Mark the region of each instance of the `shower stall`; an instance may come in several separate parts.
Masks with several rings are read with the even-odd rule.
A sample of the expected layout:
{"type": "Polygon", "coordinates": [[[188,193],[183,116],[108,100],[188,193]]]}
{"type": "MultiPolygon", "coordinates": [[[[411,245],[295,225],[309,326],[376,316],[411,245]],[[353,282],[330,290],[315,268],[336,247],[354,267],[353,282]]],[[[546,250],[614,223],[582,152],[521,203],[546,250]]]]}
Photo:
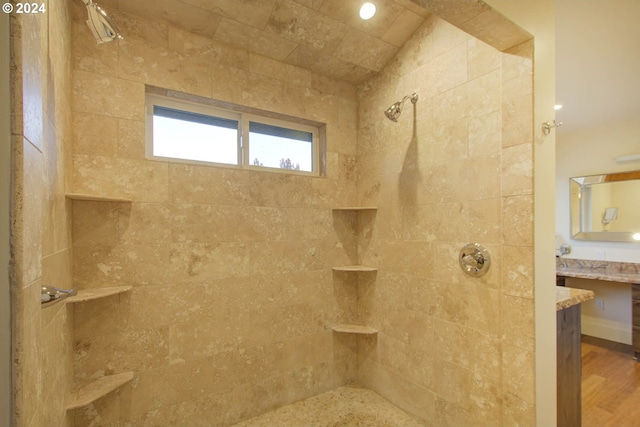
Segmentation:
{"type": "MultiPolygon", "coordinates": [[[[13,106],[20,112],[13,125],[14,201],[12,287],[14,424],[18,426],[161,425],[231,425],[326,392],[349,395],[342,387],[354,384],[427,425],[534,425],[535,419],[534,373],[532,63],[533,39],[485,4],[477,19],[491,29],[498,20],[508,38],[491,37],[466,22],[457,22],[449,6],[432,15],[419,1],[378,3],[378,13],[402,6],[422,24],[375,75],[355,66],[341,77],[302,67],[311,60],[304,19],[281,26],[295,15],[315,23],[341,11],[342,1],[304,7],[301,2],[258,2],[248,11],[238,2],[213,3],[143,10],[144,2],[105,2],[104,11],[88,0],[49,1],[46,16],[12,16],[13,106]],[[145,157],[145,96],[158,89],[178,99],[236,106],[305,122],[322,123],[322,173],[311,175],[161,161],[145,157]],[[458,263],[460,249],[475,241],[490,251],[492,267],[482,278],[465,275],[458,263]],[[58,304],[40,307],[42,286],[79,291],[58,304]],[[235,43],[212,37],[213,22],[222,34],[238,33],[235,43]],[[265,51],[256,53],[241,45],[243,33],[265,51]],[[254,26],[268,28],[258,40],[254,26]],[[302,38],[295,50],[291,39],[302,38]]],[[[335,57],[357,55],[349,44],[334,45],[335,57]]],[[[368,38],[371,33],[350,31],[341,42],[368,38]]],[[[472,7],[462,1],[456,10],[472,7]]]]}

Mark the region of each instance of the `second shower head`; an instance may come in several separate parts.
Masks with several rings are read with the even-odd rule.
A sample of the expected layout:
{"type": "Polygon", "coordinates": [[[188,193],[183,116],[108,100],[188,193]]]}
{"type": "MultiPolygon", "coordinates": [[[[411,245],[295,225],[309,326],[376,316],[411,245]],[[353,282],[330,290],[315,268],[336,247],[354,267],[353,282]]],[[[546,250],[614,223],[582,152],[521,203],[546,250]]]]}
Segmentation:
{"type": "Polygon", "coordinates": [[[398,101],[391,105],[385,112],[385,116],[394,122],[398,122],[397,121],[401,113],[404,102],[408,99],[410,99],[412,104],[416,104],[418,97],[417,93],[414,93],[410,96],[406,96],[400,101],[398,101]]]}

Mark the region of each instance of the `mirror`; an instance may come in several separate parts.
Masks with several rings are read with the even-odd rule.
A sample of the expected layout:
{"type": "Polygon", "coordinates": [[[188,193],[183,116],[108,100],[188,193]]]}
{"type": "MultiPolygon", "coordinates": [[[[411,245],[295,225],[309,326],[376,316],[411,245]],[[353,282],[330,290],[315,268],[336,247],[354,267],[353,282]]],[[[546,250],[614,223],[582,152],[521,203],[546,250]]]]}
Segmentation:
{"type": "Polygon", "coordinates": [[[625,242],[635,242],[640,243],[640,171],[632,171],[570,178],[570,193],[571,233],[573,239],[583,240],[625,242]]]}

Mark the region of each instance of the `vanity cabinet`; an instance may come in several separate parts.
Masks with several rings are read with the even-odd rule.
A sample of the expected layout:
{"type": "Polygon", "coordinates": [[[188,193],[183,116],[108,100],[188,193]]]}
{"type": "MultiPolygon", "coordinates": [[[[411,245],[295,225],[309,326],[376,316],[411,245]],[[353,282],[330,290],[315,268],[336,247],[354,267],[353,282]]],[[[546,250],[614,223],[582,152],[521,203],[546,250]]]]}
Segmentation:
{"type": "Polygon", "coordinates": [[[632,286],[632,344],[635,357],[638,361],[640,354],[640,283],[633,283],[632,286]]]}
{"type": "Polygon", "coordinates": [[[557,425],[564,427],[581,427],[581,348],[580,305],[575,305],[557,312],[557,425]]]}

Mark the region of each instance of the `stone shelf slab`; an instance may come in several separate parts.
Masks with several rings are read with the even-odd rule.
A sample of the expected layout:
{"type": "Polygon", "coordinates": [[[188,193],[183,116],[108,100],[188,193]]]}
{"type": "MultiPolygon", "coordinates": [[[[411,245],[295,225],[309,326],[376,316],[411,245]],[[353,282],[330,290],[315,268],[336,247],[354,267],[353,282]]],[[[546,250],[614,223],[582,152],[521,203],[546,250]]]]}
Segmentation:
{"type": "Polygon", "coordinates": [[[347,266],[338,266],[331,268],[335,271],[348,272],[372,272],[377,271],[377,268],[375,267],[366,266],[362,265],[349,265],[347,266]]]}
{"type": "Polygon", "coordinates": [[[98,288],[91,289],[79,290],[77,295],[68,298],[67,301],[69,303],[78,303],[97,299],[114,295],[126,292],[131,290],[133,286],[122,286],[118,287],[98,288]]]}
{"type": "Polygon", "coordinates": [[[131,203],[133,199],[113,197],[86,194],[76,193],[66,193],[65,197],[72,200],[87,201],[117,202],[131,203]]]}
{"type": "Polygon", "coordinates": [[[348,324],[339,324],[341,325],[336,325],[332,327],[333,331],[340,333],[360,334],[369,335],[374,335],[378,333],[377,329],[367,326],[348,324]]]}

